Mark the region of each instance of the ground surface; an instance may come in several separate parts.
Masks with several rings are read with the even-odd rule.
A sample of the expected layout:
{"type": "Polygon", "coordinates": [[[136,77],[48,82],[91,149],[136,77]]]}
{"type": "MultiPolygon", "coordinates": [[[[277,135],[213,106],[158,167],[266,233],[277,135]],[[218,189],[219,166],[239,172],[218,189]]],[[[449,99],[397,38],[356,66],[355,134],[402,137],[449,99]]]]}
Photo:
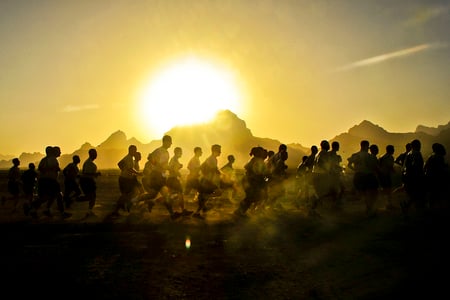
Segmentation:
{"type": "MultiPolygon", "coordinates": [[[[208,214],[205,221],[186,217],[171,222],[163,206],[156,206],[150,215],[143,207],[134,207],[130,213],[122,212],[120,218],[107,218],[118,196],[117,175],[105,172],[98,182],[98,202],[95,209],[97,216],[85,218],[87,203],[76,203],[71,210],[73,217],[62,221],[56,214],[52,219],[41,215],[37,221],[18,212],[11,214],[11,203],[7,202],[0,208],[0,234],[2,238],[0,253],[1,290],[3,295],[10,294],[19,299],[31,296],[64,299],[74,298],[105,299],[362,299],[406,298],[418,295],[428,299],[447,297],[449,257],[447,218],[437,215],[421,217],[413,215],[409,220],[404,220],[398,208],[388,212],[382,209],[384,204],[380,200],[377,218],[367,218],[364,214],[364,205],[350,194],[346,196],[343,210],[334,212],[324,203],[320,210],[321,219],[307,217],[304,209],[295,207],[289,197],[282,202],[284,209],[252,215],[247,220],[236,220],[231,216],[236,204],[229,202],[214,207],[208,214]],[[185,245],[186,238],[191,240],[189,250],[185,245]]],[[[189,209],[195,209],[196,203],[188,202],[189,209]]],[[[404,195],[399,193],[395,203],[404,195]]]]}

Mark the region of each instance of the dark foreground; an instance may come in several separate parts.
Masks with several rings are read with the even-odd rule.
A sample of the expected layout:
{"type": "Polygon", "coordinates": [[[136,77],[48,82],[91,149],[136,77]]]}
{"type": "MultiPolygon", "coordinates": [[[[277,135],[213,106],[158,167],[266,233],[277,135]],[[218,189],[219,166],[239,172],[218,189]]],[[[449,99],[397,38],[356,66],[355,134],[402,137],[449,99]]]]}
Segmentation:
{"type": "MultiPolygon", "coordinates": [[[[117,195],[109,189],[110,197],[100,196],[96,217],[83,218],[86,203],[78,203],[73,209],[73,217],[63,221],[56,217],[33,220],[20,214],[10,215],[7,204],[0,208],[0,234],[2,238],[0,250],[1,294],[20,299],[35,297],[50,299],[181,299],[374,299],[419,297],[427,299],[448,298],[449,248],[447,244],[449,219],[441,214],[413,216],[407,221],[402,218],[398,209],[387,211],[380,208],[378,216],[373,218],[365,217],[362,203],[348,198],[342,211],[334,212],[322,207],[323,218],[315,219],[307,217],[303,210],[292,207],[287,201],[284,210],[253,215],[247,220],[236,220],[231,217],[232,203],[210,211],[206,220],[199,220],[186,217],[172,222],[162,207],[156,207],[151,214],[136,208],[117,219],[106,218],[117,195]],[[186,238],[191,240],[191,248],[185,246],[186,238]]],[[[99,191],[99,195],[106,195],[106,191],[99,191]]],[[[190,208],[195,208],[195,203],[190,203],[190,208]]]]}
{"type": "Polygon", "coordinates": [[[179,220],[175,222],[147,223],[76,222],[31,224],[27,223],[5,223],[0,225],[2,240],[0,259],[2,293],[12,295],[16,298],[34,296],[63,299],[84,297],[104,299],[355,299],[403,298],[420,295],[429,299],[448,294],[447,288],[449,260],[449,248],[444,245],[449,233],[444,229],[448,222],[441,219],[425,219],[403,222],[396,216],[386,215],[371,219],[349,215],[346,219],[329,217],[318,220],[311,220],[296,212],[288,212],[236,222],[230,220],[210,223],[194,220],[179,220]],[[193,242],[188,250],[185,245],[186,237],[193,242]]]}

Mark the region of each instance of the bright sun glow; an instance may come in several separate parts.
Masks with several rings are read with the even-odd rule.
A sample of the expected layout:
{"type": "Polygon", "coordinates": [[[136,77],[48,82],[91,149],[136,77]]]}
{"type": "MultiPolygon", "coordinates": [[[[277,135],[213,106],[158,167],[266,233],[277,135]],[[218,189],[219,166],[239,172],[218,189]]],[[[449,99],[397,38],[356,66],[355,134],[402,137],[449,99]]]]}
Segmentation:
{"type": "Polygon", "coordinates": [[[190,58],[173,64],[169,66],[152,78],[144,90],[141,97],[140,113],[143,119],[155,134],[161,135],[175,126],[182,125],[198,124],[212,119],[219,110],[228,109],[239,114],[239,108],[240,97],[234,77],[232,73],[221,67],[198,59],[190,58]]]}

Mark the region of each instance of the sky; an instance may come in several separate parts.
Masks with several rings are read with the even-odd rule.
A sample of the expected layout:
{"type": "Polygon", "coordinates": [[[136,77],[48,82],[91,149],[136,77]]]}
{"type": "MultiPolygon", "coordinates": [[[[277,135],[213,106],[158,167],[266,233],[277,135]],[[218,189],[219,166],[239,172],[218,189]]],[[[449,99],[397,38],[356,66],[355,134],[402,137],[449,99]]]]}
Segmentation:
{"type": "MultiPolygon", "coordinates": [[[[330,139],[366,119],[391,132],[411,132],[420,124],[433,127],[450,122],[450,1],[418,0],[316,0],[312,1],[262,0],[129,1],[85,0],[75,1],[43,0],[0,0],[0,154],[17,154],[24,152],[44,152],[45,145],[60,145],[63,153],[70,153],[86,142],[97,146],[118,129],[146,144],[162,135],[148,119],[155,120],[158,107],[168,103],[164,99],[149,103],[143,95],[166,71],[191,59],[208,65],[220,75],[212,73],[210,77],[219,76],[234,88],[233,101],[220,103],[226,105],[244,121],[255,136],[273,138],[285,143],[299,143],[307,147],[324,139],[330,139]]],[[[202,76],[203,83],[191,83],[195,88],[210,92],[207,97],[218,99],[224,92],[202,76]]],[[[200,115],[199,103],[191,103],[192,99],[180,99],[185,114],[200,115]]],[[[170,91],[183,91],[182,83],[174,79],[164,84],[170,91]]],[[[179,104],[171,102],[166,109],[174,110],[179,104]]]]}

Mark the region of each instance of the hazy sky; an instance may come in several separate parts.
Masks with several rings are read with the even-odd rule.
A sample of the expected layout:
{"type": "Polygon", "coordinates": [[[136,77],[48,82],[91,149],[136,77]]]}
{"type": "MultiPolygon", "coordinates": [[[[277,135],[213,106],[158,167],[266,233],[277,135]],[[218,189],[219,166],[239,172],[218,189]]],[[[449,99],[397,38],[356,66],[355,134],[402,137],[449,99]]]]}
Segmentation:
{"type": "MultiPolygon", "coordinates": [[[[0,154],[43,151],[46,145],[60,145],[64,153],[72,152],[85,142],[97,145],[119,129],[145,143],[162,137],[144,121],[139,111],[143,110],[141,91],[166,68],[190,56],[228,71],[239,94],[239,105],[235,112],[247,125],[255,136],[275,138],[285,143],[299,142],[307,147],[334,136],[367,119],[392,132],[410,132],[419,124],[435,127],[450,121],[450,1],[414,0],[317,0],[229,1],[225,0],[157,1],[81,0],[77,1],[13,0],[0,0],[0,154]]],[[[184,108],[186,114],[195,114],[198,107],[184,108]]],[[[178,90],[175,82],[172,90],[178,90]]]]}

